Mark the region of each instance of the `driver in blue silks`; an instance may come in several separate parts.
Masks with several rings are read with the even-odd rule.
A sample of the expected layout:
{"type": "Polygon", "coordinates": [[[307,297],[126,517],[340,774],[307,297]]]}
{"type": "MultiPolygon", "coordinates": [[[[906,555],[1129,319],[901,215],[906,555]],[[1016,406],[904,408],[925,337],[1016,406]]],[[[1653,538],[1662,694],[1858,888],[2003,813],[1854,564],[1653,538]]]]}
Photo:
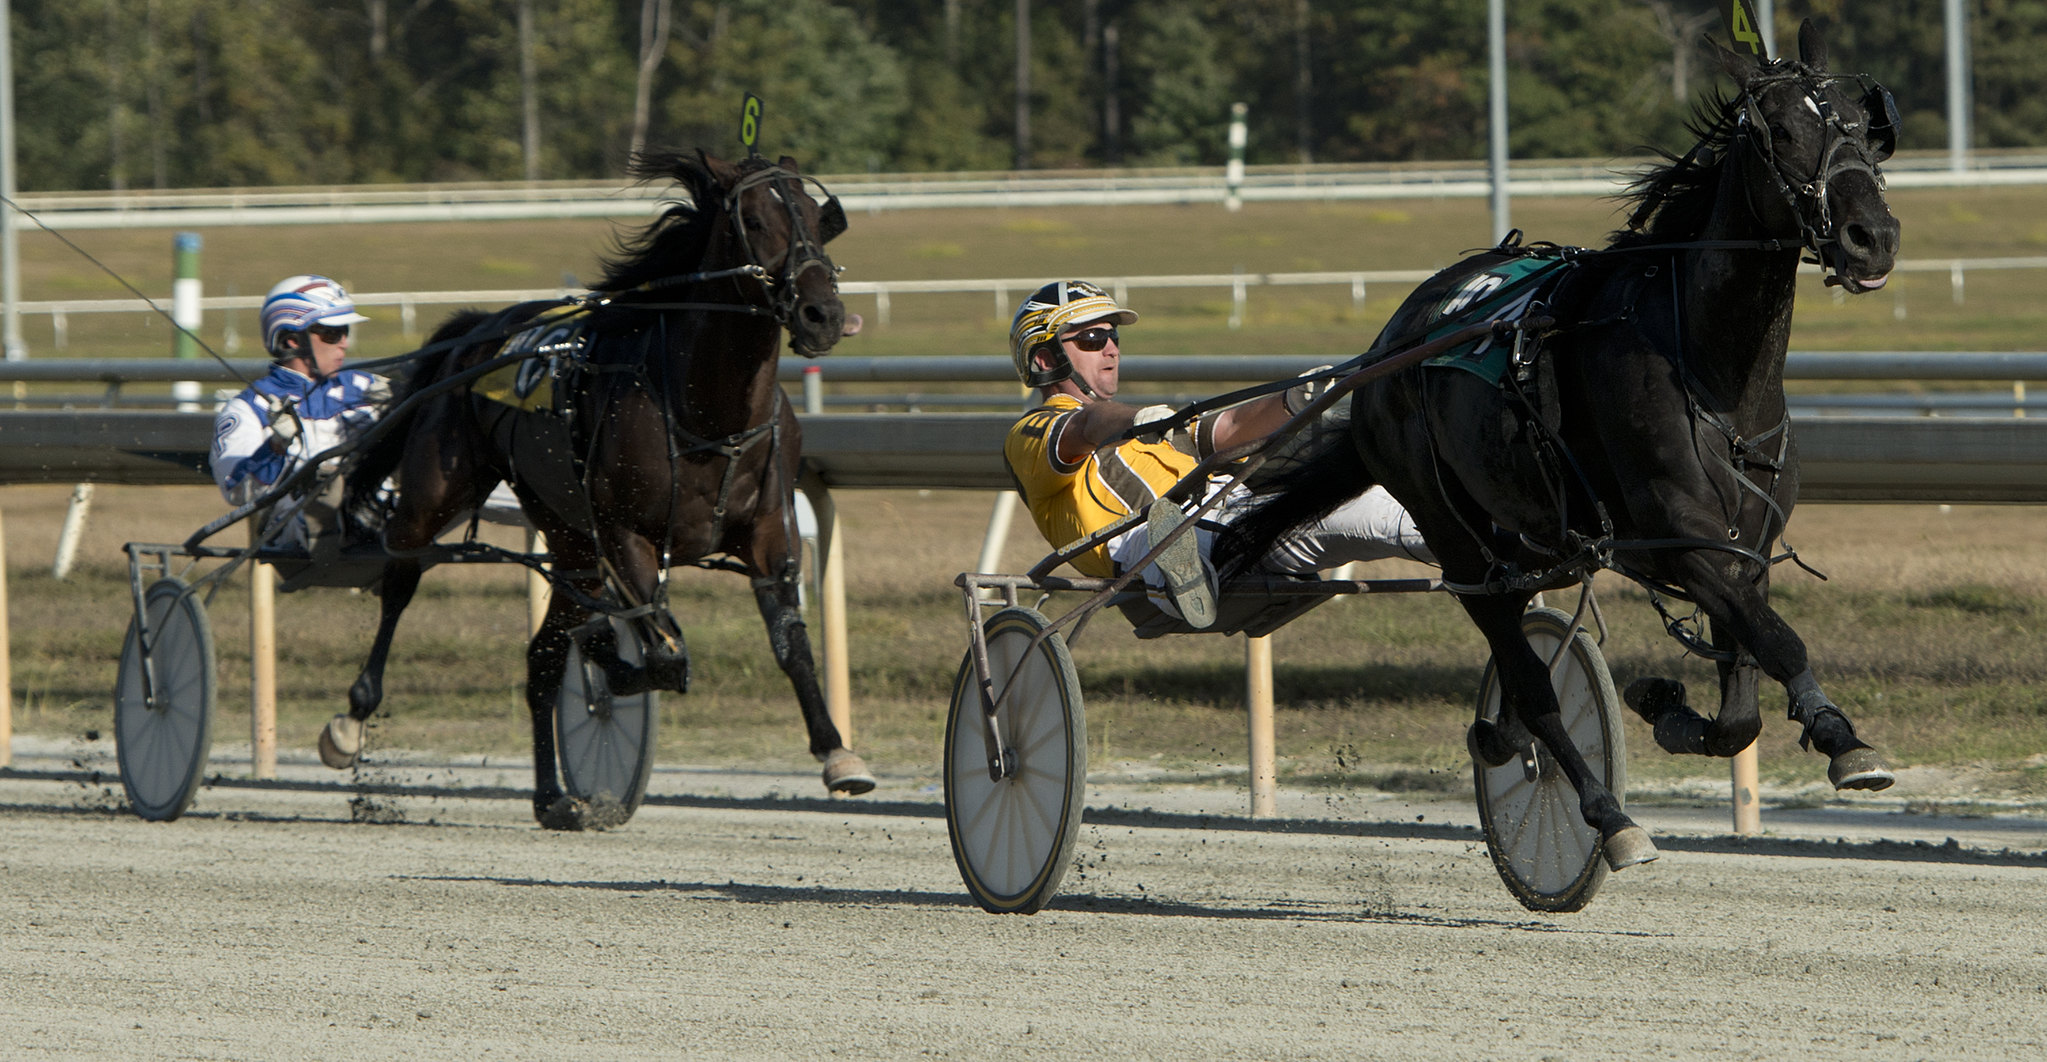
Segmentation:
{"type": "MultiPolygon", "coordinates": [[[[227,402],[216,417],[210,464],[217,485],[230,503],[241,504],[257,497],[312,456],[354,438],[378,418],[391,393],[387,381],[368,372],[343,369],[353,324],[367,320],[341,285],[328,277],[306,274],[287,278],[270,289],[260,315],[264,346],[276,362],[270,371],[227,402]]],[[[321,497],[299,497],[281,501],[271,516],[271,522],[288,521],[276,544],[339,549],[338,507],[340,480],[337,476],[321,497]]]]}

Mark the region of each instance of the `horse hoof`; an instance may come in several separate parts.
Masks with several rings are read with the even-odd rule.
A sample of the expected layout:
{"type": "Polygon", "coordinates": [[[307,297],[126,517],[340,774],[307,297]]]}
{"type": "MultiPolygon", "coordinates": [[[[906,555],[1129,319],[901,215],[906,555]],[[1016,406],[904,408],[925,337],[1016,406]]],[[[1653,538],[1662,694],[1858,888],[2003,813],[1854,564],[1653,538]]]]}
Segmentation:
{"type": "Polygon", "coordinates": [[[1474,762],[1489,767],[1498,767],[1517,757],[1520,750],[1507,741],[1496,724],[1486,720],[1480,720],[1467,729],[1467,749],[1474,762]]]}
{"type": "Polygon", "coordinates": [[[1616,871],[1655,860],[1660,855],[1647,832],[1639,826],[1630,826],[1619,831],[1604,841],[1604,855],[1610,870],[1616,871]]]}
{"type": "Polygon", "coordinates": [[[1830,783],[1838,790],[1859,790],[1876,791],[1888,788],[1895,782],[1895,777],[1874,747],[1862,746],[1842,753],[1832,758],[1828,773],[1830,783]]]}
{"type": "Polygon", "coordinates": [[[334,716],[321,732],[318,744],[319,753],[323,763],[332,769],[345,770],[355,765],[361,751],[364,726],[362,722],[345,713],[334,716]]]}
{"type": "Polygon", "coordinates": [[[550,802],[543,811],[539,806],[540,801],[536,801],[536,819],[544,829],[559,831],[580,831],[586,828],[588,806],[583,800],[564,795],[550,802]]]}
{"type": "Polygon", "coordinates": [[[824,783],[829,792],[851,796],[864,794],[874,789],[877,783],[862,759],[844,748],[834,750],[825,757],[822,775],[824,783]]]}
{"type": "Polygon", "coordinates": [[[1687,710],[1686,688],[1681,682],[1661,677],[1644,677],[1631,682],[1623,693],[1624,702],[1641,718],[1653,726],[1669,712],[1687,710]]]}

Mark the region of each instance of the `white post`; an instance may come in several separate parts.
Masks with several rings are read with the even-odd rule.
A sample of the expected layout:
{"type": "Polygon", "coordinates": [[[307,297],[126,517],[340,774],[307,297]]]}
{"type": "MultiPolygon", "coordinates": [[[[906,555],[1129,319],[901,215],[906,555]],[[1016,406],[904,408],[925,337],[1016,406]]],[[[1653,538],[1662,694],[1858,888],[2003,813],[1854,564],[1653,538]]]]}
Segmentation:
{"type": "MultiPolygon", "coordinates": [[[[260,561],[250,560],[250,566],[251,716],[252,778],[269,779],[276,777],[276,684],[275,579],[274,568],[260,561]]],[[[251,548],[260,541],[259,521],[251,520],[249,526],[251,548]]]]}
{"type": "MultiPolygon", "coordinates": [[[[172,296],[172,320],[179,330],[173,337],[173,356],[180,359],[197,359],[199,352],[196,335],[203,322],[203,283],[199,275],[199,254],[202,242],[198,233],[180,232],[174,238],[174,278],[172,296]]],[[[186,380],[173,383],[173,396],[179,400],[178,410],[186,412],[200,411],[201,384],[197,381],[186,380]]]]}
{"type": "Polygon", "coordinates": [[[823,413],[822,392],[822,366],[813,363],[804,365],[802,372],[802,387],[804,402],[804,412],[810,416],[823,413]]]}
{"type": "Polygon", "coordinates": [[[1489,62],[1489,153],[1494,241],[1503,239],[1511,227],[1508,185],[1508,132],[1504,0],[1489,0],[1488,12],[1489,62]]]}
{"type": "Polygon", "coordinates": [[[1271,643],[1269,636],[1246,638],[1246,691],[1249,756],[1250,814],[1253,819],[1271,818],[1277,814],[1276,751],[1271,643]]]}
{"type": "Polygon", "coordinates": [[[1231,105],[1231,119],[1228,132],[1229,157],[1226,168],[1226,192],[1225,205],[1227,210],[1234,213],[1241,209],[1240,189],[1244,178],[1244,165],[1243,158],[1247,140],[1247,130],[1246,125],[1247,105],[1241,101],[1231,105]]]}
{"type": "Polygon", "coordinates": [[[17,197],[15,133],[11,35],[11,5],[9,0],[0,0],[0,195],[6,199],[0,206],[0,302],[4,302],[4,328],[0,328],[0,346],[4,346],[5,361],[25,360],[27,351],[21,332],[19,308],[20,300],[20,275],[18,240],[13,203],[17,197]]]}
{"type": "Polygon", "coordinates": [[[1963,0],[1945,0],[1945,24],[1950,170],[1958,173],[1966,170],[1968,162],[1971,112],[1970,69],[1966,16],[1963,0]]]}
{"type": "Polygon", "coordinates": [[[62,528],[52,570],[53,579],[60,581],[66,579],[74,563],[78,545],[89,513],[95,485],[89,482],[75,484],[62,528]]]}

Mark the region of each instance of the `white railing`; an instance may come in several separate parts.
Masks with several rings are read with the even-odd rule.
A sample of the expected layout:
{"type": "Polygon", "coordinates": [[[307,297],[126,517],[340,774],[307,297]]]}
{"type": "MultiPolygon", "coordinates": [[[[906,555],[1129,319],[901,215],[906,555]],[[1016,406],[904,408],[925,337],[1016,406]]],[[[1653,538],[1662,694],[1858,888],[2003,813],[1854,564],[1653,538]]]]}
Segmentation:
{"type": "MultiPolygon", "coordinates": [[[[1232,294],[1231,328],[1238,328],[1245,319],[1252,288],[1316,286],[1347,288],[1353,310],[1362,309],[1371,286],[1391,284],[1402,294],[1434,273],[1427,269],[1395,269],[1269,273],[1244,272],[1172,275],[1137,275],[1102,279],[1120,302],[1128,304],[1130,291],[1142,289],[1202,288],[1229,289],[1232,294]]],[[[840,284],[841,295],[873,298],[878,327],[890,324],[894,299],[902,295],[984,293],[991,295],[993,319],[1006,322],[1014,312],[1016,297],[1045,283],[1044,277],[917,280],[855,281],[840,284]]],[[[355,293],[358,305],[399,307],[401,334],[409,338],[418,334],[417,310],[421,306],[497,306],[570,294],[562,288],[355,293]]],[[[153,306],[142,298],[27,300],[18,303],[20,314],[49,316],[55,348],[66,348],[70,315],[168,312],[170,300],[166,295],[153,306]]],[[[1965,302],[1967,273],[2047,269],[2047,256],[2023,257],[1937,258],[1900,260],[1893,272],[1947,274],[1951,298],[1958,305],[1965,302]]],[[[254,310],[262,306],[262,295],[201,297],[200,311],[254,310]]],[[[1804,266],[1805,271],[1818,276],[1817,266],[1804,266]]]]}

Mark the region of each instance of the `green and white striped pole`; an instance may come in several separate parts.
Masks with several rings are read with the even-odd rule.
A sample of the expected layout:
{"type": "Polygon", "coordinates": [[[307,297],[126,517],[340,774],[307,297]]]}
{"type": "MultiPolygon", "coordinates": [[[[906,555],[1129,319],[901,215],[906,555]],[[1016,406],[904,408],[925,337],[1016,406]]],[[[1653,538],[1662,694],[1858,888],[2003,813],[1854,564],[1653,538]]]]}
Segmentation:
{"type": "Polygon", "coordinates": [[[1226,170],[1226,193],[1225,206],[1228,211],[1235,212],[1241,209],[1240,189],[1244,178],[1244,165],[1243,158],[1247,140],[1246,118],[1248,106],[1241,101],[1231,105],[1231,121],[1228,134],[1229,158],[1226,170]]]}
{"type": "MultiPolygon", "coordinates": [[[[180,359],[198,358],[199,350],[195,335],[202,323],[202,282],[199,276],[199,254],[202,244],[201,235],[190,232],[179,232],[174,239],[174,278],[172,296],[172,320],[178,327],[173,337],[173,356],[180,359]]],[[[197,381],[179,381],[173,384],[173,397],[177,399],[179,411],[198,411],[201,386],[197,381]]]]}

